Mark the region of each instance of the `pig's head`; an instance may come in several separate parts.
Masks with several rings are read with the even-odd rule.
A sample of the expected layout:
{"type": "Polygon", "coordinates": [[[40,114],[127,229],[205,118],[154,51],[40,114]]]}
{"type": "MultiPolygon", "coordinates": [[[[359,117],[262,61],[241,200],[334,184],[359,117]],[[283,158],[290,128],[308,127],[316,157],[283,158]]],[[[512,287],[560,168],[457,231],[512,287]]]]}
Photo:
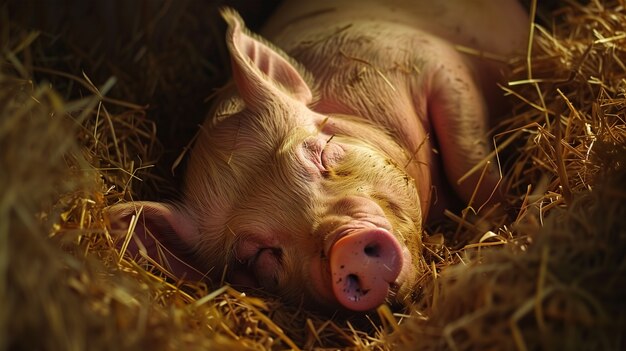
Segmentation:
{"type": "Polygon", "coordinates": [[[182,203],[177,206],[142,202],[145,226],[158,236],[166,235],[188,254],[198,270],[211,273],[217,280],[225,273],[226,280],[234,285],[263,289],[296,303],[362,311],[406,297],[415,283],[421,248],[422,211],[414,179],[407,175],[404,166],[409,158],[386,132],[356,117],[318,114],[308,106],[314,105],[314,84],[289,57],[248,32],[237,15],[225,10],[224,16],[229,26],[227,38],[236,92],[217,107],[217,112],[203,126],[190,157],[186,175],[182,203]]]}

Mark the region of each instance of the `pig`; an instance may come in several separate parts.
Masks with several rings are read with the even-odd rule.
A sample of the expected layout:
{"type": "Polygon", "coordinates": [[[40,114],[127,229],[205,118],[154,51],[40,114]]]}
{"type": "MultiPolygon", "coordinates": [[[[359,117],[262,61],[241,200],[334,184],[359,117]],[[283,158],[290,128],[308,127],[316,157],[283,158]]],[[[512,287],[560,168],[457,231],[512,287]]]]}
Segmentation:
{"type": "Polygon", "coordinates": [[[263,29],[263,37],[248,30],[235,10],[225,9],[221,13],[227,25],[226,39],[234,85],[218,102],[202,127],[188,159],[180,200],[174,203],[132,202],[112,206],[108,212],[112,227],[123,230],[134,216],[139,219],[131,229],[135,236],[127,251],[144,253],[179,278],[225,280],[236,287],[258,289],[281,296],[285,301],[324,311],[369,311],[385,303],[406,303],[416,287],[421,271],[423,228],[427,219],[436,217],[455,197],[480,204],[488,201],[496,188],[499,174],[491,167],[481,179],[481,169],[465,178],[466,173],[485,160],[491,148],[488,137],[489,115],[502,112],[502,94],[495,85],[503,80],[504,62],[461,53],[460,46],[505,59],[523,53],[527,43],[528,19],[523,7],[514,0],[450,0],[446,1],[396,0],[323,0],[303,2],[293,0],[282,4],[263,29]]]}

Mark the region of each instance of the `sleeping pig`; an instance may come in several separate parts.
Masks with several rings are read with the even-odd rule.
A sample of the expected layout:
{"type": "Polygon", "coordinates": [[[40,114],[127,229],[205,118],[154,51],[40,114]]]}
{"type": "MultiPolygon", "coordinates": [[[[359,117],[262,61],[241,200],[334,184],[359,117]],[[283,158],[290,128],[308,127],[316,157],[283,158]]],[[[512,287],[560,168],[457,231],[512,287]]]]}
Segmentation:
{"type": "Polygon", "coordinates": [[[135,215],[134,238],[128,250],[132,253],[143,252],[180,278],[221,280],[242,287],[259,288],[283,297],[287,301],[334,310],[368,311],[384,303],[403,302],[414,288],[420,273],[422,227],[431,210],[434,217],[455,197],[480,205],[490,200],[499,176],[491,167],[482,165],[491,149],[487,134],[489,114],[501,112],[503,105],[496,84],[502,79],[503,61],[484,58],[485,54],[506,59],[525,50],[528,21],[523,9],[515,0],[450,0],[446,1],[406,0],[322,0],[306,2],[287,0],[267,23],[263,37],[250,32],[235,11],[226,8],[221,13],[228,26],[226,40],[235,87],[219,101],[200,131],[189,158],[179,203],[134,202],[112,206],[108,212],[114,228],[124,229],[135,215]],[[461,54],[460,47],[471,48],[476,55],[461,54]]]}

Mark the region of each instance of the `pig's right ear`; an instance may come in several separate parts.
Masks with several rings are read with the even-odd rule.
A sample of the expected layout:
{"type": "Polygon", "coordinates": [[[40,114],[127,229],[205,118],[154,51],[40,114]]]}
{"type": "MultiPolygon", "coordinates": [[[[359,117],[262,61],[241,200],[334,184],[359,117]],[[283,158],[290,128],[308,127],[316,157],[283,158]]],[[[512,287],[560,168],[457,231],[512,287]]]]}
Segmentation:
{"type": "Polygon", "coordinates": [[[312,93],[304,78],[292,63],[290,63],[287,55],[258,39],[247,31],[240,16],[233,9],[225,8],[220,12],[228,25],[227,38],[226,38],[228,50],[230,54],[233,74],[239,93],[247,106],[254,108],[256,106],[267,106],[267,101],[274,101],[278,98],[287,96],[305,104],[311,103],[312,93]]]}

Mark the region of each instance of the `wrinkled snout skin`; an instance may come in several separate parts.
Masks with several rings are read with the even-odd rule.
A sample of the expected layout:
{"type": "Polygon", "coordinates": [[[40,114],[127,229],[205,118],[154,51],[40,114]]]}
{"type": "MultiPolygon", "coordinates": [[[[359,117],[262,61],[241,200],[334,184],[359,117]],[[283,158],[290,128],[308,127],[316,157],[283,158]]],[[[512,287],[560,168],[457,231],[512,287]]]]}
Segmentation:
{"type": "MultiPolygon", "coordinates": [[[[231,59],[234,85],[217,104],[200,132],[190,156],[181,203],[165,205],[169,226],[197,269],[219,279],[224,271],[228,282],[240,286],[265,289],[295,303],[335,310],[368,311],[386,302],[395,303],[408,299],[421,271],[422,227],[430,211],[437,212],[447,202],[443,189],[449,187],[467,202],[476,188],[481,169],[461,183],[457,181],[491,152],[487,135],[489,114],[500,113],[503,105],[495,84],[503,80],[504,63],[460,53],[459,46],[506,59],[525,52],[528,20],[523,8],[514,0],[382,1],[320,0],[306,2],[286,1],[262,30],[263,37],[251,33],[233,10],[222,11],[228,26],[226,40],[231,59]]],[[[490,168],[476,192],[476,202],[486,202],[496,186],[497,174],[490,168]]]]}

